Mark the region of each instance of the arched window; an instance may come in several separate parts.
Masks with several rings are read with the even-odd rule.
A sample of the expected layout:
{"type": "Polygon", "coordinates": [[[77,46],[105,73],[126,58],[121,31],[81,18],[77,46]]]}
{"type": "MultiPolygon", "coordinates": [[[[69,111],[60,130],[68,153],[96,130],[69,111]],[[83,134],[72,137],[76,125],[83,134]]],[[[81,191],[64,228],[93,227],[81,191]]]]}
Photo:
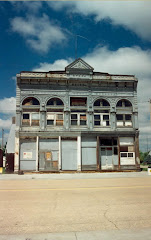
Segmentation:
{"type": "Polygon", "coordinates": [[[132,107],[132,106],[131,102],[125,99],[121,99],[123,100],[119,100],[116,106],[117,108],[122,107],[132,107]]]}
{"type": "Polygon", "coordinates": [[[110,106],[107,100],[101,99],[99,99],[94,102],[94,106],[103,107],[110,106]]]}
{"type": "Polygon", "coordinates": [[[35,98],[33,97],[29,97],[27,98],[23,101],[22,105],[29,106],[36,105],[40,105],[39,101],[35,98]]]}
{"type": "Polygon", "coordinates": [[[94,127],[103,127],[110,126],[110,105],[108,101],[104,99],[99,99],[94,102],[94,127]]]}
{"type": "Polygon", "coordinates": [[[22,116],[22,126],[24,127],[35,126],[39,126],[40,115],[39,110],[40,112],[40,104],[38,100],[36,98],[32,97],[29,97],[25,99],[24,100],[22,104],[23,109],[22,116]]]}
{"type": "Polygon", "coordinates": [[[131,102],[125,99],[121,99],[123,100],[119,100],[116,106],[117,109],[116,114],[116,123],[117,127],[132,127],[132,106],[131,102]],[[125,111],[126,108],[126,113],[125,111]]]}
{"type": "Polygon", "coordinates": [[[61,99],[57,98],[53,98],[49,100],[48,99],[47,106],[63,106],[64,105],[61,99]]]}
{"type": "Polygon", "coordinates": [[[47,113],[46,122],[47,126],[53,127],[54,126],[63,126],[64,116],[63,112],[64,108],[64,105],[62,100],[58,98],[52,98],[48,100],[47,105],[47,113]]]}

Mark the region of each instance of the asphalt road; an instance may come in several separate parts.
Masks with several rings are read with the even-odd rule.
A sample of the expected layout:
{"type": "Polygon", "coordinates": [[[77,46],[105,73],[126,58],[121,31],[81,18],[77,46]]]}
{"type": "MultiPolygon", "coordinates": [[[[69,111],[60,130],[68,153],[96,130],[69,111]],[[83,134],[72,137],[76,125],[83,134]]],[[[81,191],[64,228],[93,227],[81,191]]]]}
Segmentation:
{"type": "Polygon", "coordinates": [[[151,177],[131,177],[129,178],[88,179],[41,179],[7,180],[0,180],[0,235],[18,234],[47,233],[75,232],[125,230],[125,229],[137,231],[137,229],[151,229],[151,177]]]}

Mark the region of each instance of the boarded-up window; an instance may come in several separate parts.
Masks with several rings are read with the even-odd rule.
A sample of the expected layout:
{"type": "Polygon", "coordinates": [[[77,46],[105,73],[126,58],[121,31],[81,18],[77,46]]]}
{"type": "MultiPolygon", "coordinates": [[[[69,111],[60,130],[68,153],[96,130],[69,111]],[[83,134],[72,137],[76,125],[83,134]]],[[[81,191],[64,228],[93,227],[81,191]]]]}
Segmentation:
{"type": "Polygon", "coordinates": [[[39,113],[32,113],[31,116],[31,126],[39,126],[39,113]]]}
{"type": "Polygon", "coordinates": [[[81,98],[71,97],[70,100],[70,106],[86,106],[87,104],[87,98],[81,98]]]}
{"type": "Polygon", "coordinates": [[[58,126],[62,126],[63,124],[63,114],[56,114],[56,125],[58,126]]]}
{"type": "Polygon", "coordinates": [[[35,113],[31,112],[32,113],[23,113],[22,118],[22,126],[39,126],[39,113],[35,113]]]}
{"type": "Polygon", "coordinates": [[[59,113],[47,113],[47,125],[58,126],[63,126],[63,114],[59,113]]]}

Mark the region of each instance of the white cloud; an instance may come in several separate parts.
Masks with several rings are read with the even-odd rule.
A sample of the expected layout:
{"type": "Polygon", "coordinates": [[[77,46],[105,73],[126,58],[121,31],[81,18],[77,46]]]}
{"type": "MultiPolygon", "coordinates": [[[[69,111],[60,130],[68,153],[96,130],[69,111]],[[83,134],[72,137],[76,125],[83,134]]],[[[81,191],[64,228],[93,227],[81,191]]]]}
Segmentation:
{"type": "Polygon", "coordinates": [[[10,119],[5,120],[1,119],[0,120],[0,128],[3,129],[1,128],[6,129],[10,129],[11,123],[12,125],[12,120],[10,119]]]}
{"type": "MultiPolygon", "coordinates": [[[[16,98],[12,97],[8,98],[0,99],[0,112],[1,116],[0,121],[0,129],[3,129],[1,128],[8,130],[10,129],[12,122],[12,117],[15,116],[16,112],[15,113],[16,107],[16,98]]],[[[5,137],[6,139],[6,136],[5,137]]]]}
{"type": "Polygon", "coordinates": [[[40,62],[39,67],[35,67],[33,70],[33,71],[46,72],[54,70],[64,70],[64,69],[71,61],[71,59],[66,60],[64,59],[58,59],[60,60],[56,60],[53,64],[47,63],[41,63],[40,62]]]}
{"type": "Polygon", "coordinates": [[[8,98],[0,99],[0,113],[2,113],[8,115],[13,115],[15,114],[16,104],[16,98],[12,97],[8,98]]]}
{"type": "Polygon", "coordinates": [[[149,1],[92,1],[71,1],[73,2],[65,1],[57,1],[55,2],[48,2],[49,6],[58,11],[62,10],[62,8],[67,8],[68,11],[75,13],[81,14],[87,16],[94,16],[95,20],[97,22],[101,21],[105,19],[110,21],[112,25],[121,25],[126,28],[133,31],[134,32],[142,38],[151,41],[151,27],[150,29],[151,16],[150,11],[151,13],[151,2],[149,1]]]}
{"type": "Polygon", "coordinates": [[[51,22],[50,21],[47,15],[44,14],[41,18],[36,17],[29,15],[26,19],[21,17],[15,17],[15,18],[11,20],[11,30],[18,33],[25,38],[28,45],[35,50],[39,52],[47,52],[53,45],[53,47],[58,44],[64,43],[66,39],[67,39],[65,34],[61,28],[51,22]]]}
{"type": "Polygon", "coordinates": [[[151,62],[151,51],[148,50],[144,51],[141,48],[137,47],[130,48],[126,47],[124,48],[120,48],[116,51],[111,51],[106,47],[97,47],[94,51],[90,53],[83,57],[89,64],[95,67],[95,71],[102,71],[111,73],[124,74],[143,75],[143,77],[147,76],[151,74],[151,70],[150,66],[151,62]]]}

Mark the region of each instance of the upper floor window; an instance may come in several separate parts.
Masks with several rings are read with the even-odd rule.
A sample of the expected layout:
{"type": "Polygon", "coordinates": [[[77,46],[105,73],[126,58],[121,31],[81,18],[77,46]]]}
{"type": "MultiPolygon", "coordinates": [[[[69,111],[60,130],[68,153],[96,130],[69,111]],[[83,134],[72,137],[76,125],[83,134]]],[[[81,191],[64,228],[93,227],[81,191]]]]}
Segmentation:
{"type": "Polygon", "coordinates": [[[39,109],[40,111],[40,104],[38,100],[36,98],[32,97],[29,97],[25,99],[24,100],[22,104],[23,108],[22,117],[22,126],[39,126],[40,118],[39,109]]]}
{"type": "Polygon", "coordinates": [[[108,102],[109,101],[107,101],[103,99],[99,99],[94,102],[94,107],[109,107],[110,106],[108,102]]]}
{"type": "Polygon", "coordinates": [[[54,112],[56,113],[50,112],[52,113],[48,112],[47,115],[47,125],[52,126],[63,126],[63,113],[62,113],[54,112]]]}
{"type": "Polygon", "coordinates": [[[27,106],[40,105],[39,101],[37,99],[33,97],[29,97],[27,98],[23,101],[22,105],[27,106]]]}
{"type": "Polygon", "coordinates": [[[64,108],[64,105],[62,100],[58,98],[52,98],[48,100],[46,108],[47,108],[46,122],[47,126],[63,126],[64,120],[64,116],[63,112],[64,108]]]}
{"type": "Polygon", "coordinates": [[[121,100],[119,100],[116,106],[118,108],[122,108],[123,106],[123,108],[127,107],[128,108],[132,107],[132,105],[130,101],[123,99],[121,100]]]}
{"type": "Polygon", "coordinates": [[[116,117],[117,127],[132,127],[132,115],[130,114],[117,114],[116,117]]]}
{"type": "Polygon", "coordinates": [[[79,113],[73,112],[75,113],[71,113],[71,125],[74,126],[78,126],[87,125],[87,117],[86,113],[82,113],[78,112],[79,113]]]}
{"type": "Polygon", "coordinates": [[[28,112],[24,112],[22,115],[22,126],[39,126],[39,113],[31,112],[26,113],[28,112]]]}
{"type": "Polygon", "coordinates": [[[80,98],[82,97],[71,97],[70,100],[70,106],[73,107],[78,107],[76,106],[82,107],[86,107],[87,105],[87,98],[86,97],[80,98]]]}
{"type": "Polygon", "coordinates": [[[110,119],[109,112],[107,113],[94,113],[94,126],[109,126],[110,124],[110,119]]]}
{"type": "Polygon", "coordinates": [[[103,99],[99,99],[94,102],[94,125],[95,127],[100,126],[104,127],[106,126],[110,126],[110,115],[109,111],[110,105],[107,100],[103,99]]]}
{"type": "Polygon", "coordinates": [[[64,105],[61,99],[57,98],[53,98],[49,100],[48,99],[47,106],[53,106],[51,107],[56,106],[63,106],[64,105]]]}

